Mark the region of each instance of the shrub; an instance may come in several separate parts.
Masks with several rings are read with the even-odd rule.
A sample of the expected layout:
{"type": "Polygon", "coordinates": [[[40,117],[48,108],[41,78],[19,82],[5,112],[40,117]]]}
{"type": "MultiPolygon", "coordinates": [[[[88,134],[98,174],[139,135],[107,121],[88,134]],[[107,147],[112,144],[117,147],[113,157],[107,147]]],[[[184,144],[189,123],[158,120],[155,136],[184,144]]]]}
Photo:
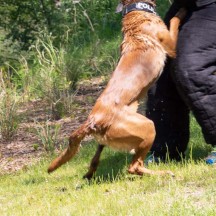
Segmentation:
{"type": "Polygon", "coordinates": [[[58,137],[60,129],[61,128],[60,125],[51,125],[49,121],[47,121],[43,124],[39,123],[36,124],[36,134],[40,140],[44,149],[48,152],[53,153],[58,142],[58,137]]]}
{"type": "Polygon", "coordinates": [[[11,83],[10,77],[7,74],[3,75],[3,71],[1,69],[0,74],[0,129],[1,135],[3,140],[7,141],[12,139],[16,133],[18,128],[19,122],[18,114],[17,111],[19,104],[19,98],[17,94],[17,90],[15,86],[11,83]]]}
{"type": "Polygon", "coordinates": [[[69,112],[70,112],[69,108],[71,103],[72,103],[73,97],[71,93],[71,87],[72,83],[74,83],[78,80],[76,70],[74,77],[68,78],[68,67],[67,62],[65,56],[65,51],[63,47],[61,47],[58,49],[54,46],[52,41],[51,36],[46,36],[43,40],[39,38],[35,46],[36,54],[36,60],[34,76],[34,85],[37,92],[41,97],[46,99],[50,105],[52,112],[52,119],[58,119],[62,117],[69,112]]]}

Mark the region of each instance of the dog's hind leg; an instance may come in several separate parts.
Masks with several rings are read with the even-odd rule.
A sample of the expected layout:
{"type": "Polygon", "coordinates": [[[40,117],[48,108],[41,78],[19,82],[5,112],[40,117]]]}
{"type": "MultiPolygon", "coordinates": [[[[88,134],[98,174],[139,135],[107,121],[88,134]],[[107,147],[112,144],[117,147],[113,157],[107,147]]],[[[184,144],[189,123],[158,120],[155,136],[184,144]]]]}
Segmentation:
{"type": "Polygon", "coordinates": [[[148,151],[147,152],[145,148],[139,148],[134,156],[132,160],[132,162],[129,167],[128,172],[132,174],[142,175],[146,174],[151,175],[163,175],[168,174],[172,176],[174,176],[174,174],[170,171],[169,170],[165,171],[155,171],[148,169],[144,167],[144,160],[148,151]]]}
{"type": "Polygon", "coordinates": [[[93,158],[92,158],[90,166],[88,172],[82,177],[85,178],[86,178],[90,180],[93,176],[96,171],[99,164],[99,162],[100,156],[105,146],[103,145],[98,145],[97,151],[96,152],[93,158]]]}
{"type": "Polygon", "coordinates": [[[165,174],[169,174],[173,175],[171,171],[156,171],[150,170],[144,167],[144,160],[152,145],[155,137],[155,130],[154,123],[146,117],[134,112],[130,111],[123,111],[112,125],[109,130],[106,134],[110,141],[110,145],[114,147],[115,146],[119,148],[131,150],[133,149],[135,150],[135,154],[129,167],[128,172],[132,174],[142,175],[147,174],[157,174],[161,175],[165,174]]]}

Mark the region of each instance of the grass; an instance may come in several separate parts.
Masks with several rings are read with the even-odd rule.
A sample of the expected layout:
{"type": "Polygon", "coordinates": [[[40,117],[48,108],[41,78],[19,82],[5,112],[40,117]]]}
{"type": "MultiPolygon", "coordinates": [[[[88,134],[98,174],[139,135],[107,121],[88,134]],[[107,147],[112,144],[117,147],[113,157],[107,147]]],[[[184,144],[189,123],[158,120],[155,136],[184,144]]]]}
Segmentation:
{"type": "Polygon", "coordinates": [[[202,148],[202,156],[206,155],[211,148],[204,143],[199,127],[196,122],[192,118],[191,131],[192,129],[190,145],[194,151],[188,150],[187,159],[179,163],[171,161],[165,164],[156,165],[152,164],[150,168],[156,170],[171,170],[176,174],[175,178],[168,176],[144,176],[142,177],[132,176],[127,173],[127,166],[132,156],[125,153],[116,152],[108,148],[106,148],[102,155],[101,163],[97,172],[95,179],[89,182],[82,178],[96,149],[96,142],[91,142],[83,146],[80,152],[75,158],[52,174],[48,175],[46,171],[48,164],[51,159],[44,159],[38,164],[16,173],[0,176],[0,203],[1,215],[117,215],[204,215],[216,215],[216,181],[215,168],[207,165],[196,154],[196,150],[202,148]]]}

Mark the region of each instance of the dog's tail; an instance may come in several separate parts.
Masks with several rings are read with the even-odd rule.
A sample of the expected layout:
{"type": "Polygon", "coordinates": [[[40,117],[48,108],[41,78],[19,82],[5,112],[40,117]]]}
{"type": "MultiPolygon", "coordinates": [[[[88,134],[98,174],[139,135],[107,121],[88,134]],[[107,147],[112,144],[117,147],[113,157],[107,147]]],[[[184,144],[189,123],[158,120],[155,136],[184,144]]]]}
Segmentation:
{"type": "Polygon", "coordinates": [[[50,165],[48,169],[48,173],[52,172],[62,165],[67,162],[79,151],[80,143],[84,138],[85,136],[90,134],[91,133],[91,129],[89,126],[88,122],[85,122],[84,124],[80,126],[77,130],[73,132],[71,136],[69,138],[69,144],[68,148],[63,151],[61,155],[54,160],[50,165]]]}

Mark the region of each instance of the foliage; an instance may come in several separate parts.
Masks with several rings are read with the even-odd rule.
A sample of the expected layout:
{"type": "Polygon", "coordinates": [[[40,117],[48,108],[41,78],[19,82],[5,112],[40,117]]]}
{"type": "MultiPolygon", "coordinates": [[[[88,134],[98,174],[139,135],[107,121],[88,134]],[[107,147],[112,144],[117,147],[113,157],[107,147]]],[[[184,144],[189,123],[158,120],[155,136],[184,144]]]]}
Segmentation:
{"type": "MultiPolygon", "coordinates": [[[[64,56],[65,56],[65,52],[63,48],[57,49],[54,47],[52,42],[48,36],[46,41],[38,40],[35,47],[37,57],[35,58],[37,62],[36,63],[36,70],[34,75],[36,84],[35,82],[36,89],[38,89],[42,95],[40,95],[49,102],[52,109],[53,118],[58,119],[62,117],[62,115],[66,113],[67,102],[70,103],[72,102],[69,94],[71,82],[68,79],[67,70],[69,69],[69,65],[66,62],[64,56]]],[[[77,80],[78,73],[74,73],[74,78],[70,77],[71,80],[77,80]]]]}
{"type": "MultiPolygon", "coordinates": [[[[3,38],[5,44],[7,40],[11,46],[14,42],[18,44],[14,49],[8,59],[10,59],[14,53],[19,52],[22,50],[28,50],[28,49],[40,35],[41,32],[45,32],[51,34],[55,37],[55,45],[59,45],[62,41],[64,37],[64,34],[67,34],[72,48],[74,46],[78,47],[82,44],[89,43],[90,40],[101,32],[104,38],[105,33],[109,33],[108,36],[117,29],[119,29],[119,24],[113,14],[113,8],[117,1],[105,0],[101,1],[95,0],[73,1],[69,0],[62,0],[60,6],[56,7],[55,1],[51,0],[40,0],[36,1],[22,0],[1,0],[0,17],[1,19],[0,24],[1,34],[5,35],[3,38]]],[[[7,49],[10,47],[4,44],[3,48],[7,49]]]]}
{"type": "Polygon", "coordinates": [[[49,121],[47,121],[43,124],[37,123],[36,128],[36,134],[39,138],[45,151],[50,152],[48,153],[53,153],[56,147],[58,142],[58,138],[60,127],[60,125],[51,125],[49,121]]]}
{"type": "Polygon", "coordinates": [[[0,0],[1,7],[0,8],[0,27],[2,38],[1,46],[2,50],[0,62],[3,63],[6,61],[10,64],[15,65],[19,59],[20,53],[29,57],[28,49],[38,35],[41,30],[47,28],[47,17],[50,17],[49,13],[50,13],[52,5],[53,5],[52,1],[42,0],[35,1],[23,0],[0,0]],[[48,3],[50,4],[49,11],[47,11],[48,3]],[[43,6],[40,4],[43,3],[43,6]]]}
{"type": "MultiPolygon", "coordinates": [[[[33,96],[32,92],[36,93],[38,90],[32,81],[34,80],[38,70],[41,65],[38,59],[41,46],[49,48],[50,44],[62,56],[64,63],[64,73],[67,77],[67,81],[71,81],[71,87],[75,87],[77,81],[81,78],[88,78],[92,76],[102,75],[110,73],[116,64],[119,54],[119,47],[121,39],[121,35],[120,31],[121,25],[121,14],[115,14],[115,8],[119,1],[117,0],[105,0],[101,1],[95,0],[80,0],[76,1],[68,0],[63,0],[57,5],[58,1],[48,0],[28,1],[30,0],[0,0],[1,5],[0,12],[0,47],[2,51],[0,55],[0,67],[5,67],[5,65],[10,65],[12,75],[17,86],[25,92],[29,97],[33,96]],[[39,46],[39,50],[34,48],[39,46]]],[[[160,14],[164,14],[168,4],[168,0],[164,1],[158,0],[158,10],[160,14]]]]}
{"type": "Polygon", "coordinates": [[[17,94],[16,87],[11,83],[10,76],[7,74],[3,74],[3,71],[0,71],[0,132],[2,139],[6,141],[10,141],[14,136],[15,135],[18,128],[19,123],[18,112],[17,114],[19,98],[17,94]]]}
{"type": "Polygon", "coordinates": [[[15,0],[17,1],[11,0],[1,0],[1,11],[0,9],[1,15],[1,27],[3,27],[7,33],[7,38],[12,38],[13,41],[18,41],[22,49],[27,49],[37,35],[42,29],[42,25],[45,28],[51,29],[52,24],[51,21],[53,13],[52,12],[54,9],[54,1],[48,0],[39,0],[35,1],[23,0],[15,0]]]}

